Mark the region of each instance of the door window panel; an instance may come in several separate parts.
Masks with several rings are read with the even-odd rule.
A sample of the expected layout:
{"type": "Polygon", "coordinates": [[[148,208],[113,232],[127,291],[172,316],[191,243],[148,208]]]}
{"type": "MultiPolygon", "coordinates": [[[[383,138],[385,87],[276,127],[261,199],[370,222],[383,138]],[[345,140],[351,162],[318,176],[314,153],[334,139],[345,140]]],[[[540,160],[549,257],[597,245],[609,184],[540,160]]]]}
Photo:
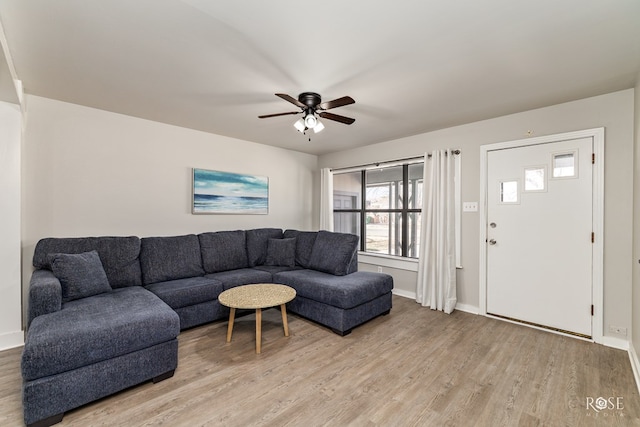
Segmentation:
{"type": "Polygon", "coordinates": [[[512,204],[519,203],[518,186],[518,180],[511,180],[509,181],[500,181],[500,202],[504,204],[512,204]]]}
{"type": "Polygon", "coordinates": [[[541,166],[539,167],[535,167],[525,168],[525,172],[524,191],[531,192],[542,191],[546,190],[546,166],[541,166]]]}
{"type": "Polygon", "coordinates": [[[568,178],[577,176],[577,152],[566,152],[564,153],[557,153],[553,154],[553,178],[568,178]]]}

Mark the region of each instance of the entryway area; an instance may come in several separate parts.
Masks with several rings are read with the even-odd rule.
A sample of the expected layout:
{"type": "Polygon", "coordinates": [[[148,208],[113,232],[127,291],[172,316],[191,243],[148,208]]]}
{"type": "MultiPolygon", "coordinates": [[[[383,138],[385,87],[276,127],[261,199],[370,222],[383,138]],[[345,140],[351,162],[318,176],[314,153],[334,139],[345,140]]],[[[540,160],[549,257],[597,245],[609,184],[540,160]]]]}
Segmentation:
{"type": "Polygon", "coordinates": [[[602,336],[602,277],[603,177],[604,128],[589,130],[481,146],[481,215],[480,310],[482,314],[599,342],[602,336]]]}

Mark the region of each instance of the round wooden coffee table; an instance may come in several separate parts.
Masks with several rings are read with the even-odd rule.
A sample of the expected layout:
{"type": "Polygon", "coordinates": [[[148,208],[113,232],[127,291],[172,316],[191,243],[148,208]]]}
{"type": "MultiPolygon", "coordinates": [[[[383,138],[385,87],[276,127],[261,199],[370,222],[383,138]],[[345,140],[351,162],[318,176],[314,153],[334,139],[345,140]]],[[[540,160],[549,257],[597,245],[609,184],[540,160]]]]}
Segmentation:
{"type": "Polygon", "coordinates": [[[261,331],[262,309],[277,306],[281,307],[282,318],[285,336],[289,336],[286,308],[286,303],[292,300],[296,295],[296,291],[292,288],[288,286],[275,284],[251,284],[235,287],[227,290],[221,293],[218,297],[219,302],[225,306],[230,307],[230,312],[226,343],[231,341],[236,309],[256,309],[256,353],[261,353],[261,331]]]}

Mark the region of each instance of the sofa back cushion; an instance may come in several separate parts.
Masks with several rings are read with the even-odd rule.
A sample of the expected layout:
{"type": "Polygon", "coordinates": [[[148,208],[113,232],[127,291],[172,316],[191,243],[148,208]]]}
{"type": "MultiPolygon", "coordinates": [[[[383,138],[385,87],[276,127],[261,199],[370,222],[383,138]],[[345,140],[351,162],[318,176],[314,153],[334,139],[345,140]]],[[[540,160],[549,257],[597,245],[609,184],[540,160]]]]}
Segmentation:
{"type": "Polygon", "coordinates": [[[118,288],[129,286],[142,285],[141,271],[139,259],[140,253],[140,239],[134,235],[127,237],[93,237],[71,238],[46,238],[39,241],[34,249],[33,266],[38,269],[51,270],[50,255],[55,253],[74,254],[89,252],[93,250],[97,251],[111,287],[118,288]]]}
{"type": "Polygon", "coordinates": [[[343,276],[355,271],[352,262],[357,255],[359,236],[345,233],[338,233],[321,230],[318,233],[314,243],[309,261],[309,268],[339,276],[343,276]]]}
{"type": "Polygon", "coordinates": [[[291,230],[286,230],[284,233],[284,238],[296,238],[296,247],[295,260],[296,264],[304,268],[309,268],[309,262],[311,254],[318,232],[291,230]]]}
{"type": "Polygon", "coordinates": [[[246,242],[246,235],[244,230],[239,230],[235,231],[226,231],[202,233],[198,235],[201,251],[204,270],[208,274],[224,271],[245,268],[249,266],[247,255],[246,242]]]}
{"type": "Polygon", "coordinates": [[[62,301],[63,303],[104,293],[112,290],[97,251],[93,251],[77,254],[50,254],[50,262],[53,273],[60,282],[62,294],[62,301]]]}
{"type": "Polygon", "coordinates": [[[259,229],[246,230],[246,238],[247,252],[249,267],[254,267],[265,263],[267,254],[268,242],[270,238],[283,238],[283,233],[282,229],[272,228],[263,228],[259,229]]]}
{"type": "Polygon", "coordinates": [[[140,263],[142,271],[142,280],[144,285],[164,281],[200,276],[204,275],[199,241],[198,236],[191,234],[182,236],[160,237],[147,237],[141,239],[140,263]]]}

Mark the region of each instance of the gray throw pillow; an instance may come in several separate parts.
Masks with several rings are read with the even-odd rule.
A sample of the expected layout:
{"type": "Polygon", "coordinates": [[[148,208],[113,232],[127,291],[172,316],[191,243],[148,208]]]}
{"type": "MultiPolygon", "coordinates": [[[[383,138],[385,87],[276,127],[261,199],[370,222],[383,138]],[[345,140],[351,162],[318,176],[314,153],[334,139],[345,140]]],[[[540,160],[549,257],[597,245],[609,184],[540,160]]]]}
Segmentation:
{"type": "Polygon", "coordinates": [[[273,238],[268,240],[266,260],[264,265],[270,266],[274,266],[295,267],[296,242],[296,238],[285,238],[281,239],[273,238]]]}
{"type": "Polygon", "coordinates": [[[283,238],[283,233],[282,229],[272,228],[261,228],[259,229],[246,230],[246,244],[249,267],[254,267],[260,265],[264,265],[266,257],[268,242],[270,238],[283,238]]]}
{"type": "Polygon", "coordinates": [[[53,273],[60,282],[62,290],[62,301],[66,302],[95,295],[102,293],[112,291],[98,253],[96,250],[78,254],[50,254],[50,263],[53,273]]]}

